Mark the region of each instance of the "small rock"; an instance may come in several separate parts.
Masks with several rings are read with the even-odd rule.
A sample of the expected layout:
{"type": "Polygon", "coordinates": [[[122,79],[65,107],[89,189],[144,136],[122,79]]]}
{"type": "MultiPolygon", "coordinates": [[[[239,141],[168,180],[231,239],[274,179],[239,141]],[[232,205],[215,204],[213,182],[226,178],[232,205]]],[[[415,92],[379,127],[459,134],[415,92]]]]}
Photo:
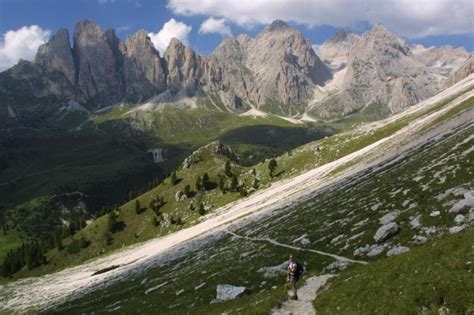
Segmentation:
{"type": "Polygon", "coordinates": [[[460,232],[465,229],[465,226],[457,226],[449,228],[449,233],[451,234],[455,234],[460,232]]]}
{"type": "Polygon", "coordinates": [[[388,256],[392,256],[397,255],[410,251],[411,250],[407,247],[403,246],[398,246],[389,250],[386,255],[388,256]]]}
{"type": "Polygon", "coordinates": [[[392,236],[397,234],[399,232],[399,228],[397,224],[395,222],[391,222],[380,227],[375,234],[373,238],[377,242],[381,242],[386,240],[392,236]]]}
{"type": "Polygon", "coordinates": [[[367,254],[367,256],[372,257],[376,256],[382,253],[383,252],[385,247],[381,245],[373,245],[370,250],[367,254]]]}
{"type": "Polygon", "coordinates": [[[454,220],[454,221],[459,224],[464,222],[465,220],[465,216],[461,214],[457,214],[454,220]]]}
{"type": "Polygon", "coordinates": [[[471,213],[470,211],[467,221],[470,222],[474,221],[474,211],[472,211],[471,213]]]}
{"type": "Polygon", "coordinates": [[[414,243],[418,244],[422,244],[426,242],[427,240],[427,238],[423,236],[418,235],[414,235],[412,239],[414,243]]]}
{"type": "Polygon", "coordinates": [[[241,296],[247,293],[248,291],[249,290],[245,287],[240,286],[234,286],[226,284],[222,284],[224,285],[218,285],[216,291],[217,291],[216,300],[223,301],[225,301],[232,300],[241,296]]]}
{"type": "Polygon", "coordinates": [[[184,195],[182,191],[178,190],[175,195],[175,199],[178,203],[180,201],[182,196],[184,195]]]}
{"type": "Polygon", "coordinates": [[[430,213],[430,217],[435,217],[439,216],[441,212],[439,211],[434,211],[430,213]]]}
{"type": "Polygon", "coordinates": [[[393,211],[386,214],[379,219],[379,222],[383,225],[387,224],[394,221],[400,214],[400,212],[398,211],[393,211]]]}
{"type": "Polygon", "coordinates": [[[410,225],[411,225],[413,229],[419,229],[417,228],[421,227],[421,215],[418,215],[410,221],[410,225]]]}
{"type": "Polygon", "coordinates": [[[330,264],[326,267],[324,268],[330,273],[337,273],[337,272],[345,270],[348,267],[349,263],[350,262],[344,261],[340,261],[338,260],[330,264]]]}

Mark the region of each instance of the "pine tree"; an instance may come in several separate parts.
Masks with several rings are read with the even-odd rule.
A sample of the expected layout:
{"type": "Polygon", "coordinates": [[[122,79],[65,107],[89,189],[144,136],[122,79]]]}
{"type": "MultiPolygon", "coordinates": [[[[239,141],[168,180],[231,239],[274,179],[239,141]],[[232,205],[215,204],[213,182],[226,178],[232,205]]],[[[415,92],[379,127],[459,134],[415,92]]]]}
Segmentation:
{"type": "Polygon", "coordinates": [[[232,174],[231,182],[230,186],[230,190],[235,192],[236,190],[237,192],[238,184],[238,179],[236,175],[234,174],[232,174]]]}
{"type": "Polygon", "coordinates": [[[201,191],[202,187],[202,184],[201,177],[198,175],[196,179],[195,185],[196,189],[196,191],[201,191]]]}
{"type": "Polygon", "coordinates": [[[135,204],[135,210],[136,214],[140,214],[146,210],[146,208],[143,208],[141,207],[139,199],[136,199],[135,204]]]}
{"type": "Polygon", "coordinates": [[[224,193],[225,193],[225,181],[223,177],[221,176],[219,176],[218,186],[220,190],[224,193]]]}
{"type": "Polygon", "coordinates": [[[271,178],[273,178],[273,173],[274,171],[277,167],[277,163],[275,159],[271,159],[268,165],[269,173],[271,178]]]}
{"type": "Polygon", "coordinates": [[[257,178],[254,178],[252,185],[252,186],[254,189],[258,189],[259,185],[259,182],[257,178]]]}
{"type": "Polygon", "coordinates": [[[210,187],[210,181],[209,176],[207,172],[206,171],[203,175],[201,181],[202,179],[202,187],[205,189],[203,190],[208,190],[210,187]]]}
{"type": "Polygon", "coordinates": [[[152,223],[155,227],[159,226],[160,222],[155,215],[154,217],[153,215],[152,223]]]}
{"type": "Polygon", "coordinates": [[[178,179],[175,171],[173,172],[172,173],[170,177],[170,181],[172,185],[176,185],[178,183],[178,179]]]}
{"type": "Polygon", "coordinates": [[[205,214],[205,208],[203,203],[201,202],[198,207],[198,211],[201,216],[205,214]]]}
{"type": "Polygon", "coordinates": [[[186,185],[185,186],[183,192],[186,196],[186,197],[190,197],[190,193],[191,189],[189,184],[188,184],[186,185]]]}
{"type": "Polygon", "coordinates": [[[109,233],[113,233],[116,231],[117,219],[117,215],[115,211],[111,211],[108,215],[107,226],[107,230],[109,233]]]}
{"type": "Polygon", "coordinates": [[[90,245],[90,241],[88,241],[83,235],[79,240],[79,244],[80,248],[85,248],[89,246],[90,245]]]}
{"type": "Polygon", "coordinates": [[[224,173],[226,176],[231,177],[232,175],[231,164],[229,160],[227,160],[224,167],[224,173]]]}

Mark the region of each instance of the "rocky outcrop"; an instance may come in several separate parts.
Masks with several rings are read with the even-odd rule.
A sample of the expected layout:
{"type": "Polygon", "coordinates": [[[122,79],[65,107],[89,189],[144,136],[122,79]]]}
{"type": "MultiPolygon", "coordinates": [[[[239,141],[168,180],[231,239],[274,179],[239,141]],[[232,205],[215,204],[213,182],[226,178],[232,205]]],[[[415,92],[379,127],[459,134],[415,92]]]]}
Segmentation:
{"type": "Polygon", "coordinates": [[[399,228],[397,224],[395,222],[391,222],[380,227],[376,232],[373,238],[377,243],[382,242],[388,239],[399,232],[399,228]]]}
{"type": "Polygon", "coordinates": [[[218,140],[210,143],[206,145],[201,147],[192,153],[183,161],[182,166],[184,168],[189,168],[194,165],[199,163],[203,160],[202,155],[206,152],[216,155],[226,156],[229,160],[239,162],[239,156],[233,151],[231,147],[223,144],[218,140]]]}
{"type": "Polygon", "coordinates": [[[242,296],[248,292],[248,288],[241,286],[234,286],[226,284],[221,284],[217,286],[216,291],[217,291],[216,298],[217,301],[225,301],[232,300],[241,296],[242,296]]]}

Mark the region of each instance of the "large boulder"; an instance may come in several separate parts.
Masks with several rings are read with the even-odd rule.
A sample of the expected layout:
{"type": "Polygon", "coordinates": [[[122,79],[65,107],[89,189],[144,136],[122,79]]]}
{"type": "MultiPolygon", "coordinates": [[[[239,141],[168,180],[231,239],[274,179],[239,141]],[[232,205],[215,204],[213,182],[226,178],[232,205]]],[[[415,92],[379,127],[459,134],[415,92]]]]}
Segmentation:
{"type": "Polygon", "coordinates": [[[399,228],[397,224],[395,222],[391,222],[380,227],[375,234],[373,238],[377,242],[382,242],[388,239],[399,232],[399,228]]]}
{"type": "Polygon", "coordinates": [[[217,291],[216,300],[221,301],[225,301],[232,300],[236,298],[240,297],[248,292],[248,290],[246,287],[238,286],[234,286],[226,284],[222,284],[224,285],[218,285],[217,287],[217,291]]]}

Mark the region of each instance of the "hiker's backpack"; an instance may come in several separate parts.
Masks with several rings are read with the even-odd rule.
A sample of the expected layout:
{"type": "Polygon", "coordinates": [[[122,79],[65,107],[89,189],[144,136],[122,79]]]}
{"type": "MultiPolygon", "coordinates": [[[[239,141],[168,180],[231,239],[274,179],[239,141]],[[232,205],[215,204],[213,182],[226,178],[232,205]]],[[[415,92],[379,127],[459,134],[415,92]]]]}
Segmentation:
{"type": "Polygon", "coordinates": [[[295,275],[298,278],[300,278],[303,274],[305,272],[305,268],[303,264],[299,262],[296,262],[297,266],[297,269],[295,275]]]}

